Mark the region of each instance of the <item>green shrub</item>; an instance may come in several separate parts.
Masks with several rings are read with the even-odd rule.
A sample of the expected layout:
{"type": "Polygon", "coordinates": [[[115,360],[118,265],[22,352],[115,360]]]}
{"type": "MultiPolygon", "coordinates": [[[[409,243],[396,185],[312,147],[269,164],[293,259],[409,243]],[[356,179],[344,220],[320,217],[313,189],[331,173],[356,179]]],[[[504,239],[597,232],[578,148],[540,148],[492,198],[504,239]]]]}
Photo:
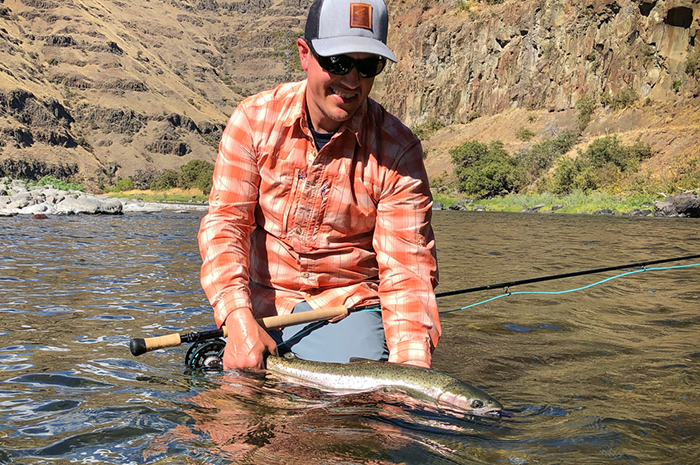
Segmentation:
{"type": "Polygon", "coordinates": [[[624,146],[617,135],[613,135],[597,139],[592,142],[583,155],[591,163],[594,168],[600,168],[606,165],[611,164],[618,168],[621,172],[632,171],[636,171],[639,167],[640,162],[652,156],[651,147],[639,141],[632,146],[624,146]]]}
{"type": "Polygon", "coordinates": [[[36,186],[52,185],[56,189],[67,191],[78,191],[85,192],[86,188],[83,184],[77,183],[68,182],[54,177],[54,176],[49,175],[42,177],[38,182],[37,180],[36,186]]]}
{"type": "Polygon", "coordinates": [[[119,179],[115,186],[115,190],[118,192],[130,191],[135,189],[135,184],[133,180],[129,178],[123,178],[119,179]]]}
{"type": "Polygon", "coordinates": [[[440,129],[444,127],[444,125],[434,118],[428,118],[427,120],[411,128],[413,133],[421,140],[427,140],[433,134],[440,129]]]}
{"type": "Polygon", "coordinates": [[[614,110],[620,110],[631,106],[640,97],[634,88],[629,87],[619,91],[616,95],[608,92],[602,92],[600,100],[602,105],[610,108],[614,110]]]}
{"type": "Polygon", "coordinates": [[[686,162],[677,168],[676,183],[678,187],[684,190],[696,190],[700,189],[700,158],[692,158],[686,157],[686,162]]]}
{"type": "Polygon", "coordinates": [[[596,104],[595,100],[590,95],[585,95],[580,99],[576,102],[576,108],[578,111],[577,118],[579,125],[580,130],[584,131],[588,125],[594,112],[596,104]]]}
{"type": "Polygon", "coordinates": [[[516,137],[521,140],[524,141],[529,141],[536,135],[535,132],[529,129],[524,127],[520,127],[517,131],[516,133],[516,137]]]}
{"type": "Polygon", "coordinates": [[[624,146],[616,135],[613,135],[594,140],[584,152],[579,151],[579,157],[574,159],[566,158],[560,160],[550,182],[546,185],[553,193],[564,194],[577,190],[588,192],[597,189],[613,190],[619,188],[618,184],[623,173],[633,173],[637,171],[642,161],[652,156],[651,147],[639,141],[631,146],[624,146]]]}
{"type": "Polygon", "coordinates": [[[208,195],[211,192],[214,167],[213,163],[201,160],[192,160],[181,167],[181,173],[178,180],[178,186],[184,189],[197,188],[201,190],[204,194],[208,195]]]}
{"type": "Polygon", "coordinates": [[[493,141],[489,145],[475,141],[470,141],[448,151],[455,166],[454,171],[459,183],[459,188],[467,194],[476,198],[487,198],[508,193],[517,190],[519,183],[519,177],[515,160],[504,150],[502,141],[493,141]]]}
{"type": "Polygon", "coordinates": [[[689,53],[686,59],[686,65],[685,72],[689,75],[693,76],[696,71],[700,70],[700,48],[696,48],[689,53]]]}
{"type": "Polygon", "coordinates": [[[534,145],[527,150],[523,150],[516,156],[517,162],[523,177],[522,178],[521,186],[523,187],[532,183],[552,166],[555,160],[570,150],[576,142],[578,135],[570,131],[565,131],[556,138],[540,142],[534,145]]]}
{"type": "Polygon", "coordinates": [[[151,190],[161,191],[171,189],[177,187],[178,183],[179,176],[180,176],[178,172],[174,170],[166,170],[162,172],[151,182],[150,187],[151,190]]]}

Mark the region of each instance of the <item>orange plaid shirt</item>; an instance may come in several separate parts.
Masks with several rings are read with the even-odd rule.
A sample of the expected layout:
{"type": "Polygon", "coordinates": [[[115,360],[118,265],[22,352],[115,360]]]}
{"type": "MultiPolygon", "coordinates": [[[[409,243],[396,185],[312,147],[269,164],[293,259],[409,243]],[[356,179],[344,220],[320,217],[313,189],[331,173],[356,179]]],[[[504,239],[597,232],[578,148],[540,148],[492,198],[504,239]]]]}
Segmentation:
{"type": "Polygon", "coordinates": [[[404,125],[369,98],[350,120],[344,124],[327,145],[317,152],[308,124],[305,103],[306,81],[285,84],[247,99],[235,109],[222,135],[207,212],[201,223],[199,241],[202,258],[201,284],[214,309],[216,323],[221,326],[230,312],[248,307],[257,318],[291,312],[296,304],[305,300],[314,308],[381,303],[384,328],[391,362],[421,361],[429,363],[441,332],[434,291],[437,281],[434,236],[430,223],[432,202],[419,141],[404,125]]]}

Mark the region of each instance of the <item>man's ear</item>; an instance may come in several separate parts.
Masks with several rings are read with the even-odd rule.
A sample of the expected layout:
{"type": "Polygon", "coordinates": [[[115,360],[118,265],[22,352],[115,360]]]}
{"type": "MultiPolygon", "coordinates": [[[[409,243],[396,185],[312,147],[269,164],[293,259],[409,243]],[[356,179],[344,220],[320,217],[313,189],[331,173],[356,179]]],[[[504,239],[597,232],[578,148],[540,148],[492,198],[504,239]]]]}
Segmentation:
{"type": "Polygon", "coordinates": [[[309,66],[309,62],[311,59],[311,53],[310,49],[308,45],[303,38],[298,38],[297,43],[301,65],[301,66],[304,71],[308,71],[309,66]]]}

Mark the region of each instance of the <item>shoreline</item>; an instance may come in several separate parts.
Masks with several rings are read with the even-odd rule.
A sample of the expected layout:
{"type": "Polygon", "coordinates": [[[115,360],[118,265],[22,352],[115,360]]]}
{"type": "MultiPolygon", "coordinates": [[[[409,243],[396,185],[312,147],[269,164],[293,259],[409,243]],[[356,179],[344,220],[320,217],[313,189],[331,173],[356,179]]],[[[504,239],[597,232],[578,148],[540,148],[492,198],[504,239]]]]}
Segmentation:
{"type": "Polygon", "coordinates": [[[24,181],[4,178],[0,181],[0,217],[12,217],[20,215],[40,219],[48,218],[49,215],[73,215],[77,214],[96,215],[119,215],[131,212],[154,213],[165,210],[178,211],[188,210],[193,211],[208,211],[208,203],[180,202],[171,200],[159,202],[123,197],[116,197],[96,195],[77,190],[56,189],[52,184],[33,186],[24,181]]]}
{"type": "MultiPolygon", "coordinates": [[[[631,196],[623,199],[599,192],[588,193],[576,192],[563,197],[550,194],[528,195],[515,195],[499,198],[474,201],[467,199],[459,199],[442,194],[435,194],[432,209],[483,212],[503,212],[577,214],[700,218],[700,196],[685,193],[667,197],[662,200],[655,200],[647,196],[631,196]]],[[[172,211],[184,210],[195,211],[208,211],[208,202],[195,201],[196,196],[183,196],[182,201],[165,193],[155,195],[151,193],[95,195],[81,191],[56,189],[52,184],[33,186],[24,181],[4,178],[0,180],[0,217],[23,215],[44,217],[48,215],[101,214],[117,215],[132,212],[155,213],[165,210],[172,211]]]]}
{"type": "Polygon", "coordinates": [[[658,195],[658,200],[646,195],[636,195],[620,198],[605,193],[597,192],[587,193],[575,192],[564,196],[557,196],[553,194],[521,194],[489,199],[475,200],[463,199],[438,193],[434,195],[433,210],[447,210],[489,212],[560,214],[607,215],[620,216],[686,217],[695,218],[700,217],[700,196],[686,193],[670,196],[658,195]]]}

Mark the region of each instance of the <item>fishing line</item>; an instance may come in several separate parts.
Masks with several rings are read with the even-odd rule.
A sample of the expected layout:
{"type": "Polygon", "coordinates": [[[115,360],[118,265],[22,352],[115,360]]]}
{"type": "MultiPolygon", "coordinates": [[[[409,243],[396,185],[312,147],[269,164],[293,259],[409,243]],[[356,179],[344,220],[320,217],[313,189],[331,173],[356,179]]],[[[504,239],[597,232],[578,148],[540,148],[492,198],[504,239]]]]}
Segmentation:
{"type": "MultiPolygon", "coordinates": [[[[655,267],[649,268],[645,267],[613,276],[584,286],[560,291],[520,291],[512,292],[508,291],[500,295],[459,308],[450,310],[440,311],[439,314],[446,314],[464,310],[488,303],[506,297],[520,295],[561,295],[586,290],[613,280],[647,271],[659,271],[688,268],[700,266],[700,263],[692,264],[663,267],[655,267]]],[[[320,327],[329,323],[326,321],[319,321],[310,324],[292,336],[278,344],[279,349],[295,339],[300,338],[320,327]]],[[[382,309],[376,308],[359,308],[352,311],[380,311],[382,309]]],[[[502,285],[506,288],[519,283],[510,283],[510,285],[502,285]]],[[[443,293],[436,296],[441,297],[446,294],[453,295],[450,293],[443,293]]],[[[491,288],[497,285],[490,285],[491,288]]]]}
{"type": "MultiPolygon", "coordinates": [[[[498,283],[466,289],[436,293],[437,299],[455,295],[501,288],[506,289],[506,293],[456,309],[440,311],[440,315],[472,308],[502,298],[514,295],[560,295],[588,289],[612,280],[646,271],[659,271],[675,269],[682,269],[700,266],[700,263],[663,267],[648,268],[652,265],[700,258],[700,254],[628,264],[541,277],[503,283],[498,283]],[[591,274],[620,270],[627,268],[639,268],[641,269],[626,272],[582,287],[560,291],[530,291],[510,292],[510,288],[517,285],[529,284],[564,278],[576,277],[591,274]]],[[[208,331],[196,332],[148,338],[148,344],[145,339],[137,338],[132,338],[130,345],[131,352],[135,356],[158,348],[173,347],[185,343],[202,341],[214,338],[224,337],[223,329],[208,331]]],[[[305,335],[329,322],[319,321],[310,324],[286,340],[281,342],[277,347],[282,347],[294,339],[305,335]]],[[[347,308],[350,312],[365,311],[381,311],[374,305],[347,308]]]]}
{"type": "MultiPolygon", "coordinates": [[[[639,270],[635,270],[631,271],[607,278],[585,286],[561,291],[521,291],[513,292],[507,291],[503,294],[463,307],[451,310],[441,311],[440,314],[444,314],[451,313],[471,308],[502,298],[514,295],[561,295],[588,289],[615,279],[647,271],[661,271],[675,269],[680,269],[700,266],[700,262],[695,264],[681,265],[665,267],[643,268],[639,270]]],[[[503,286],[507,288],[509,286],[503,286]]]]}

